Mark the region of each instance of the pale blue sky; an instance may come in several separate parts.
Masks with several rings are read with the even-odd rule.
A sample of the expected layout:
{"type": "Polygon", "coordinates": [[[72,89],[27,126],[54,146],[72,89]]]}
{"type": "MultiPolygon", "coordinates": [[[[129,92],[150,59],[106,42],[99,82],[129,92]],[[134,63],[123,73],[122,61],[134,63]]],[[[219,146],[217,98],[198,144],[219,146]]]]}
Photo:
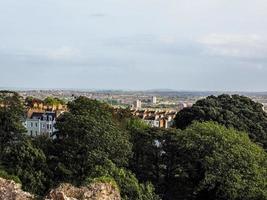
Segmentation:
{"type": "Polygon", "coordinates": [[[0,87],[43,88],[126,89],[145,89],[166,88],[178,90],[222,90],[267,91],[267,0],[133,0],[22,0],[0,0],[0,87]]]}

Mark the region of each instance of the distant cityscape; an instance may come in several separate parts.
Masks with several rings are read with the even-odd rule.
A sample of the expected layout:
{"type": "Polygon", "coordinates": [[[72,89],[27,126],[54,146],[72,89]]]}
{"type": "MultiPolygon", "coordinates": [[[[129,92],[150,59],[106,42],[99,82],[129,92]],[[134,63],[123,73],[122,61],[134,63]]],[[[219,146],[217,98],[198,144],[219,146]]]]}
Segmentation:
{"type": "Polygon", "coordinates": [[[185,106],[190,106],[198,100],[206,97],[212,95],[216,96],[224,93],[231,94],[238,94],[250,97],[255,101],[263,104],[265,108],[267,105],[267,92],[240,92],[236,91],[232,92],[223,91],[225,92],[217,91],[170,91],[166,90],[159,91],[155,90],[147,91],[127,91],[105,90],[94,91],[74,90],[16,90],[20,95],[25,98],[31,96],[40,99],[44,99],[47,97],[52,97],[61,99],[65,101],[65,102],[72,101],[75,97],[82,96],[106,102],[113,106],[122,107],[135,107],[139,109],[156,109],[173,110],[178,111],[185,106]]]}
{"type": "MultiPolygon", "coordinates": [[[[59,116],[67,110],[67,102],[72,101],[79,96],[83,96],[101,101],[107,103],[115,108],[127,108],[131,111],[132,115],[141,119],[151,127],[164,128],[169,128],[173,126],[175,115],[181,110],[187,107],[191,107],[197,100],[204,98],[210,95],[218,95],[224,92],[193,92],[157,91],[98,91],[58,90],[24,90],[22,91],[17,91],[24,99],[27,106],[27,112],[24,125],[27,130],[27,134],[33,137],[43,135],[53,138],[55,138],[57,131],[55,127],[56,121],[59,116]],[[48,98],[61,100],[55,104],[46,102],[48,98]]],[[[263,105],[263,110],[267,110],[267,93],[253,93],[231,92],[226,92],[229,94],[239,94],[247,96],[260,103],[263,105]]]]}

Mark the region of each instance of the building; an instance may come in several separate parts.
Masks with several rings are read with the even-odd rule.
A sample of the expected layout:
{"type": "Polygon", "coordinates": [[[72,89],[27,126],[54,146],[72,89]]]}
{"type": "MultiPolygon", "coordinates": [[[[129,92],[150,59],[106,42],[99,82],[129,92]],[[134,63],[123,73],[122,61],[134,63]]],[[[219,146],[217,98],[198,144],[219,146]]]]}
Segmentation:
{"type": "Polygon", "coordinates": [[[143,119],[145,123],[152,127],[160,127],[160,121],[155,118],[157,117],[153,116],[147,116],[143,119]]]}
{"type": "Polygon", "coordinates": [[[55,137],[54,134],[56,131],[55,125],[56,123],[56,112],[46,111],[44,112],[33,112],[30,117],[27,118],[24,124],[27,130],[27,134],[32,137],[41,136],[39,135],[50,137],[55,137]]]}
{"type": "Polygon", "coordinates": [[[138,110],[132,110],[132,114],[137,117],[141,119],[150,126],[153,127],[164,128],[168,128],[172,127],[174,123],[174,119],[177,113],[176,111],[166,111],[148,110],[140,110],[136,109],[138,110]]]}
{"type": "Polygon", "coordinates": [[[188,107],[188,105],[186,103],[182,102],[181,101],[178,105],[178,110],[181,110],[188,107]]]}
{"type": "Polygon", "coordinates": [[[142,104],[141,100],[136,100],[134,103],[134,108],[137,109],[141,109],[142,108],[142,104]]]}
{"type": "Polygon", "coordinates": [[[157,97],[153,96],[152,99],[152,104],[157,104],[157,97]]]}

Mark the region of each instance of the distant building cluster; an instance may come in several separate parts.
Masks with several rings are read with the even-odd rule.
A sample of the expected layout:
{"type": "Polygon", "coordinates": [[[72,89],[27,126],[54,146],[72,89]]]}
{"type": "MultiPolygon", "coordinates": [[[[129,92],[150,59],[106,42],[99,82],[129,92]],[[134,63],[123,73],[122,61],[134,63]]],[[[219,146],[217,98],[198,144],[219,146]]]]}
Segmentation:
{"type": "Polygon", "coordinates": [[[139,117],[141,119],[146,123],[152,127],[164,128],[168,128],[172,127],[174,123],[174,119],[177,113],[176,111],[165,111],[147,110],[132,110],[132,114],[135,116],[139,117]]]}
{"type": "MultiPolygon", "coordinates": [[[[143,100],[146,105],[156,105],[157,103],[157,97],[153,96],[149,99],[143,100]]],[[[140,99],[136,99],[138,100],[135,100],[132,106],[132,108],[137,109],[141,109],[142,107],[142,103],[143,103],[140,99]]]]}
{"type": "MultiPolygon", "coordinates": [[[[24,122],[24,126],[26,127],[28,135],[34,137],[39,136],[56,137],[56,131],[55,125],[58,118],[61,114],[68,110],[66,105],[60,101],[56,101],[56,103],[47,103],[47,101],[33,98],[26,100],[27,112],[27,116],[24,122]]],[[[175,108],[173,105],[171,108],[163,106],[169,105],[165,102],[163,105],[160,97],[158,101],[157,96],[151,96],[148,98],[136,98],[133,102],[131,113],[141,119],[147,124],[152,127],[164,128],[168,128],[172,127],[174,123],[174,119],[178,111],[193,105],[191,103],[185,102],[176,103],[175,108]]]]}

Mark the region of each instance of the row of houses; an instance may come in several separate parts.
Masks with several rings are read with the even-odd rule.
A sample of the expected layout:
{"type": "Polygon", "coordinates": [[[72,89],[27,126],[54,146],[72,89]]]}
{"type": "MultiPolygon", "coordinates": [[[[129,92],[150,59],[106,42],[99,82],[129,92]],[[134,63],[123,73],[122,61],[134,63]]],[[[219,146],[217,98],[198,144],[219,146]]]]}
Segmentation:
{"type": "MultiPolygon", "coordinates": [[[[56,134],[57,130],[55,125],[56,125],[57,118],[62,114],[62,112],[52,111],[41,111],[29,109],[26,120],[24,123],[25,128],[27,129],[27,134],[32,137],[41,136],[45,136],[53,138],[56,138],[56,134]]],[[[132,110],[132,114],[142,119],[146,123],[152,127],[167,128],[168,128],[172,127],[176,113],[175,111],[168,111],[136,110],[132,110]]]]}
{"type": "Polygon", "coordinates": [[[174,119],[177,113],[176,111],[172,111],[166,110],[166,111],[148,110],[132,110],[132,114],[135,116],[139,117],[141,119],[146,123],[152,127],[164,128],[168,128],[172,127],[174,123],[174,119]]]}

